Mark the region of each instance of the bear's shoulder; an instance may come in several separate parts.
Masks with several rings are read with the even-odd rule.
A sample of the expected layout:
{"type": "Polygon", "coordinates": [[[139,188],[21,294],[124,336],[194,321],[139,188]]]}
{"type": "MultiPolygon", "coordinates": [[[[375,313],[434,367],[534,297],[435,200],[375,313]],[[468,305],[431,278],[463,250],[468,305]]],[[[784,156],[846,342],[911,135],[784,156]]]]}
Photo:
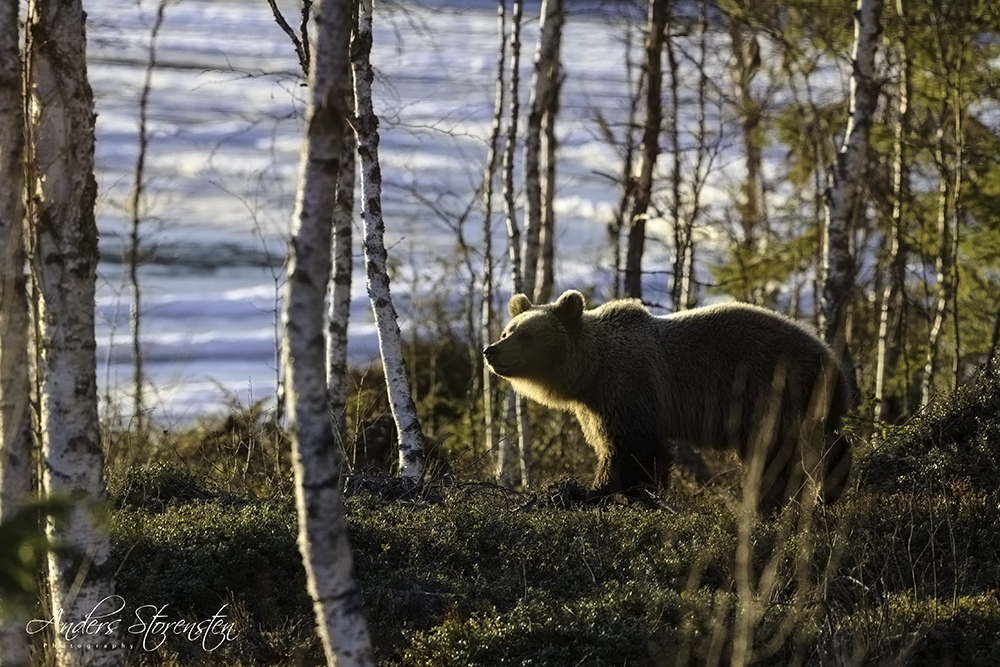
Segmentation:
{"type": "Polygon", "coordinates": [[[611,323],[618,321],[653,318],[640,299],[629,298],[610,301],[587,312],[596,321],[611,323]]]}

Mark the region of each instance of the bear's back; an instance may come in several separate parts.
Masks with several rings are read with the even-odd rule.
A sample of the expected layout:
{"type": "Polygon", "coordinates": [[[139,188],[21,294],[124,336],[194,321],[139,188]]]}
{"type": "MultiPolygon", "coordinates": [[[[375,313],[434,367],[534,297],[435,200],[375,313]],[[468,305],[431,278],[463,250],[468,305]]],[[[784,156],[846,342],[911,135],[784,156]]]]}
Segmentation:
{"type": "Polygon", "coordinates": [[[841,362],[827,345],[804,327],[778,313],[747,304],[729,303],[700,308],[655,318],[655,330],[667,373],[670,412],[675,425],[681,425],[685,433],[675,433],[675,437],[685,437],[709,445],[723,445],[734,425],[733,418],[745,423],[738,430],[743,438],[755,428],[754,423],[772,409],[769,401],[780,401],[778,428],[784,431],[803,417],[818,389],[829,391],[825,419],[833,426],[850,407],[850,387],[841,362]],[[681,416],[692,411],[701,414],[700,424],[681,416]]]}

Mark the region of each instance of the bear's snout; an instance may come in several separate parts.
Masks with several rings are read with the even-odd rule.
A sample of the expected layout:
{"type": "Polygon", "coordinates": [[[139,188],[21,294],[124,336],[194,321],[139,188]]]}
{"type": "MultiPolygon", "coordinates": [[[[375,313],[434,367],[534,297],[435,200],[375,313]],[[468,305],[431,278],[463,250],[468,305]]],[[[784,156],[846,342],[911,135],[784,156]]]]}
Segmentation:
{"type": "Polygon", "coordinates": [[[500,351],[498,347],[498,343],[494,343],[484,349],[483,354],[487,364],[495,374],[502,376],[507,369],[502,365],[500,351]]]}

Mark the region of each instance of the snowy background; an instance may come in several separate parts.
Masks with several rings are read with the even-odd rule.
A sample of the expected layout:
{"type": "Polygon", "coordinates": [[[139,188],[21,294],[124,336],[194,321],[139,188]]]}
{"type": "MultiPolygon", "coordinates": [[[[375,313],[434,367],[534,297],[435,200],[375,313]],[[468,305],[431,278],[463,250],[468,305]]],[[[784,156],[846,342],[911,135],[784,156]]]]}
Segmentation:
{"type": "MultiPolygon", "coordinates": [[[[276,324],[285,239],[296,187],[305,89],[292,43],[275,23],[265,0],[182,0],[169,4],[156,44],[158,65],[153,75],[142,235],[143,343],[156,420],[176,425],[237,400],[244,404],[275,395],[276,324]]],[[[381,117],[381,148],[387,240],[398,277],[393,286],[404,328],[420,327],[406,297],[422,291],[449,300],[466,288],[457,280],[454,217],[472,202],[482,177],[493,107],[498,28],[494,1],[455,0],[433,7],[403,3],[377,5],[374,63],[378,73],[376,108],[381,117]]],[[[599,112],[613,124],[621,124],[626,112],[624,21],[574,6],[563,37],[565,75],[559,121],[556,290],[600,284],[608,259],[606,228],[617,205],[620,156],[600,138],[595,119],[599,112]]],[[[97,106],[98,221],[102,248],[98,290],[99,381],[111,394],[130,381],[129,292],[122,259],[128,247],[129,219],[125,203],[133,186],[138,143],[138,105],[157,2],[128,0],[102,0],[87,4],[90,75],[97,106]]],[[[364,367],[377,357],[377,344],[365,290],[362,255],[357,248],[349,351],[353,364],[364,367]]],[[[522,36],[522,109],[527,106],[538,19],[538,2],[528,2],[522,36]]],[[[465,240],[477,247],[482,236],[478,205],[466,221],[465,240]]],[[[654,239],[646,257],[662,261],[669,251],[654,239]]],[[[499,218],[495,227],[496,249],[503,249],[505,231],[499,218]]],[[[726,197],[724,191],[708,189],[708,202],[726,197]]],[[[288,3],[289,22],[297,26],[293,3],[288,3]]],[[[720,175],[739,165],[719,163],[720,175]]]]}

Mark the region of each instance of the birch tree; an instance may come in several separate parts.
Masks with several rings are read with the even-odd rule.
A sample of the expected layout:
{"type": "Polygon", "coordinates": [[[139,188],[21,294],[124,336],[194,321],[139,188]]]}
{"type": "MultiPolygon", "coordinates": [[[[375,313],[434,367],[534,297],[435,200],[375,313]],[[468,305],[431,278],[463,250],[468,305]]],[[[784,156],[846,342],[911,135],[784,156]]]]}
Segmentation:
{"type": "MultiPolygon", "coordinates": [[[[74,555],[50,554],[47,562],[52,613],[65,619],[82,620],[113,592],[109,536],[91,505],[104,502],[103,457],[99,431],[96,372],[95,309],[97,234],[94,210],[97,188],[94,176],[94,100],[87,78],[85,19],[79,0],[36,0],[29,3],[26,42],[29,90],[26,153],[30,176],[28,183],[34,329],[36,333],[36,378],[39,401],[39,437],[43,460],[41,483],[43,494],[69,496],[76,501],[68,521],[46,525],[49,537],[74,549],[74,555]]],[[[57,632],[53,638],[55,662],[62,665],[119,663],[117,652],[96,650],[85,652],[72,648],[63,634],[57,632]]]]}
{"type": "Polygon", "coordinates": [[[910,101],[911,91],[911,64],[909,54],[909,28],[903,0],[896,0],[897,33],[895,43],[900,71],[896,92],[897,117],[894,131],[892,201],[892,215],[888,254],[889,270],[880,305],[877,347],[874,402],[875,420],[881,420],[886,412],[885,397],[885,388],[889,372],[899,354],[901,345],[890,340],[903,318],[902,310],[904,302],[905,274],[908,253],[905,238],[907,227],[904,210],[909,198],[910,182],[910,129],[912,114],[910,101]]]}
{"type": "MultiPolygon", "coordinates": [[[[350,314],[353,261],[352,245],[355,177],[356,167],[354,133],[349,124],[344,124],[343,130],[345,135],[342,143],[339,174],[336,183],[335,204],[333,209],[332,272],[328,288],[328,304],[326,334],[326,373],[329,408],[333,417],[335,435],[340,442],[344,442],[346,426],[344,418],[348,399],[347,373],[348,369],[348,327],[350,314]]],[[[312,3],[307,0],[301,5],[299,33],[290,25],[278,6],[276,0],[268,0],[275,21],[292,43],[304,75],[308,78],[312,54],[308,28],[309,18],[312,12],[312,3]]],[[[342,67],[347,71],[344,75],[349,84],[351,75],[351,62],[345,58],[342,67]]],[[[353,87],[348,85],[348,93],[352,96],[347,102],[349,108],[353,108],[353,87]]],[[[352,2],[352,12],[357,4],[352,2]]],[[[356,24],[356,15],[351,21],[356,24]]]]}
{"type": "MultiPolygon", "coordinates": [[[[17,0],[2,0],[0,4],[0,117],[3,121],[0,125],[0,522],[11,520],[28,500],[31,490],[30,426],[29,399],[30,392],[29,357],[29,313],[25,290],[23,229],[24,217],[23,163],[24,123],[17,0]]],[[[0,606],[0,665],[27,665],[29,656],[28,637],[24,631],[26,619],[22,613],[0,606]]]]}
{"type": "MultiPolygon", "coordinates": [[[[519,90],[520,77],[521,27],[523,15],[523,0],[514,0],[511,12],[508,120],[502,164],[502,193],[508,233],[508,250],[510,261],[513,293],[523,293],[527,289],[523,281],[523,263],[520,228],[517,217],[516,200],[514,181],[514,158],[516,147],[520,109],[519,90]]],[[[503,436],[499,440],[497,463],[497,475],[499,483],[505,486],[514,486],[519,476],[523,486],[529,486],[532,466],[530,451],[530,425],[527,412],[527,400],[515,394],[512,388],[508,388],[506,400],[507,407],[505,425],[514,422],[516,433],[503,436]]]]}
{"type": "Polygon", "coordinates": [[[643,79],[645,83],[645,114],[638,167],[631,190],[631,201],[629,209],[624,292],[627,297],[642,298],[642,263],[646,232],[646,222],[651,201],[655,168],[660,149],[659,138],[662,122],[662,59],[668,7],[667,0],[649,0],[648,6],[647,29],[643,67],[643,79]]]}
{"type": "MultiPolygon", "coordinates": [[[[348,397],[348,324],[350,315],[353,263],[353,243],[354,193],[356,178],[356,152],[353,129],[345,125],[340,168],[336,188],[336,199],[333,214],[333,270],[328,291],[329,307],[327,321],[327,376],[329,405],[335,424],[335,432],[342,443],[347,429],[345,417],[348,397]]],[[[351,77],[350,62],[345,60],[346,77],[351,77]]],[[[353,88],[349,93],[348,104],[353,104],[353,88]]]]}
{"type": "Polygon", "coordinates": [[[857,208],[859,184],[864,175],[872,121],[878,98],[879,82],[875,68],[875,54],[879,41],[882,0],[858,0],[855,16],[855,41],[850,98],[850,112],[843,144],[832,171],[831,183],[826,193],[826,217],[823,232],[822,292],[821,297],[820,328],[829,344],[846,345],[846,319],[849,300],[854,279],[854,264],[851,245],[852,218],[857,208]]]}
{"type": "Polygon", "coordinates": [[[635,31],[631,21],[627,21],[624,36],[624,79],[626,90],[630,91],[624,125],[624,130],[619,138],[603,113],[598,110],[596,121],[604,140],[611,146],[618,148],[622,154],[622,161],[619,179],[621,189],[620,198],[613,217],[607,227],[610,246],[610,260],[613,272],[612,298],[621,298],[623,291],[624,268],[622,262],[622,235],[629,225],[628,217],[635,184],[633,173],[638,144],[633,129],[638,126],[639,109],[641,102],[642,73],[636,75],[637,67],[632,57],[635,31]]]}
{"type": "Polygon", "coordinates": [[[153,74],[157,65],[156,54],[157,38],[164,21],[167,0],[160,0],[150,34],[144,78],[139,101],[138,151],[134,173],[135,179],[133,189],[129,196],[128,207],[131,219],[128,255],[128,281],[132,297],[130,320],[130,333],[132,348],[133,378],[133,415],[140,437],[145,436],[147,420],[144,387],[145,381],[144,359],[141,337],[141,318],[142,296],[139,274],[142,257],[141,247],[143,214],[145,203],[145,165],[149,142],[148,116],[153,74]]]}
{"type": "MultiPolygon", "coordinates": [[[[744,153],[744,177],[737,206],[742,233],[737,251],[741,254],[742,262],[748,262],[752,257],[765,253],[768,239],[764,199],[763,154],[765,132],[761,102],[754,95],[753,84],[759,72],[761,63],[759,42],[757,32],[750,24],[749,14],[755,9],[750,2],[735,2],[727,11],[726,28],[730,41],[730,75],[733,83],[735,112],[741,128],[744,153]]],[[[764,302],[762,291],[754,279],[747,277],[739,295],[742,300],[754,303],[764,302]]]]}
{"type": "MultiPolygon", "coordinates": [[[[504,70],[506,58],[506,0],[498,0],[497,7],[498,40],[497,71],[494,109],[484,177],[482,198],[483,218],[483,271],[480,320],[481,336],[484,346],[491,342],[494,334],[493,293],[494,286],[493,227],[493,213],[494,179],[498,164],[498,151],[502,122],[504,98],[504,70]]],[[[483,362],[482,370],[484,429],[487,451],[491,451],[496,441],[496,429],[494,423],[494,398],[492,374],[488,366],[483,362]]]]}
{"type": "Polygon", "coordinates": [[[355,129],[361,168],[362,199],[361,212],[364,229],[364,244],[367,290],[374,310],[381,356],[387,384],[389,401],[399,436],[401,474],[406,479],[417,482],[423,474],[423,437],[407,377],[397,316],[391,297],[389,277],[386,269],[387,253],[384,241],[384,223],[381,206],[381,175],[378,153],[378,120],[372,103],[372,86],[374,75],[370,59],[372,47],[372,0],[359,0],[358,27],[351,44],[356,112],[355,129]]]}
{"type": "Polygon", "coordinates": [[[927,354],[920,383],[922,405],[926,405],[931,399],[941,360],[940,350],[949,310],[953,318],[955,342],[954,381],[957,387],[960,375],[959,304],[957,297],[959,277],[959,256],[964,188],[966,128],[965,83],[969,46],[974,39],[965,32],[967,26],[976,24],[970,3],[957,3],[949,8],[932,4],[928,8],[928,17],[932,26],[934,60],[937,65],[933,69],[940,87],[936,92],[937,109],[931,112],[937,127],[933,149],[933,159],[939,178],[936,228],[933,233],[937,240],[934,268],[935,279],[927,344],[927,354]]]}
{"type": "Polygon", "coordinates": [[[554,128],[558,99],[560,71],[559,61],[563,15],[562,0],[544,0],[541,9],[541,16],[526,130],[524,163],[526,208],[523,256],[523,290],[537,303],[546,303],[551,296],[552,280],[552,262],[554,225],[552,199],[554,192],[554,128]],[[543,142],[547,150],[543,151],[543,142]]]}
{"type": "Polygon", "coordinates": [[[299,523],[298,543],[307,575],[307,583],[328,664],[375,665],[367,626],[361,612],[361,597],[353,575],[352,556],[341,496],[338,448],[327,400],[326,359],[324,339],[323,303],[330,275],[332,223],[347,127],[350,122],[349,48],[352,23],[352,0],[322,0],[316,11],[316,49],[310,65],[310,97],[287,267],[288,276],[283,313],[284,337],[282,349],[299,523]]]}

